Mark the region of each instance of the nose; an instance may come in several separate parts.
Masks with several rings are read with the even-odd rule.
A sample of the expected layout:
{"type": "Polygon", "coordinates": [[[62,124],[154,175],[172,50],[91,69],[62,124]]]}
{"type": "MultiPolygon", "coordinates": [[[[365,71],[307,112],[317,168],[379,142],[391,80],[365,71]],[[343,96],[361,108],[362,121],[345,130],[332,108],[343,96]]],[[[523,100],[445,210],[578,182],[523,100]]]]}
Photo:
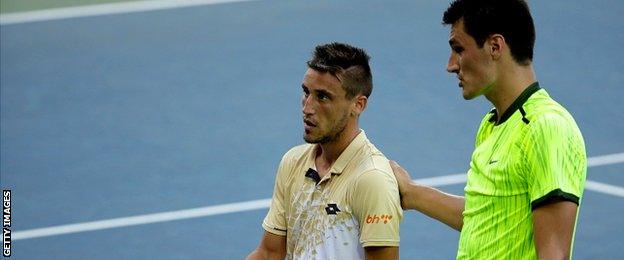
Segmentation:
{"type": "Polygon", "coordinates": [[[304,115],[309,115],[314,114],[315,111],[313,107],[312,95],[307,95],[309,96],[303,95],[302,100],[302,111],[304,115]]]}
{"type": "Polygon", "coordinates": [[[456,54],[452,53],[449,58],[446,69],[448,73],[458,73],[459,71],[459,67],[458,58],[456,54]]]}

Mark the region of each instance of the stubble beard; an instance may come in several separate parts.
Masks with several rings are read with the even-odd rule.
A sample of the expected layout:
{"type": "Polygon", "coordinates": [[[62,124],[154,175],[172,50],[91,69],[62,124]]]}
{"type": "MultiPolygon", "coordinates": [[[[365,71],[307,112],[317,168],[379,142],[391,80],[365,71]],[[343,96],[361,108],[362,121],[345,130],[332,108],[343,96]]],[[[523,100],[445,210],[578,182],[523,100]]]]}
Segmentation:
{"type": "Polygon", "coordinates": [[[340,138],[340,137],[344,132],[346,128],[348,119],[349,119],[349,113],[345,113],[340,119],[336,125],[335,125],[330,132],[324,135],[317,138],[313,138],[304,136],[304,140],[308,143],[313,144],[325,144],[336,140],[340,138]]]}

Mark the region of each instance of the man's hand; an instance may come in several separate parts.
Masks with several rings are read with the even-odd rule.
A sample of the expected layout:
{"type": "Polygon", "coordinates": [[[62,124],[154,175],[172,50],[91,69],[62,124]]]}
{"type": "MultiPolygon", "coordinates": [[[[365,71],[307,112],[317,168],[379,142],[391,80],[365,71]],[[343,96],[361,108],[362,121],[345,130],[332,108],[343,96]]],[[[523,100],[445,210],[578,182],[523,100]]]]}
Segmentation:
{"type": "Polygon", "coordinates": [[[416,208],[411,204],[412,199],[410,193],[408,192],[410,185],[414,185],[412,179],[408,172],[405,170],[395,161],[390,160],[390,165],[394,173],[396,179],[398,183],[399,192],[401,197],[401,205],[404,210],[416,208]]]}
{"type": "Polygon", "coordinates": [[[394,173],[397,180],[401,197],[401,205],[404,210],[415,209],[428,216],[438,220],[455,229],[461,231],[463,224],[463,213],[465,201],[463,197],[448,194],[434,188],[418,184],[414,182],[406,171],[394,161],[390,161],[390,165],[394,173]]]}

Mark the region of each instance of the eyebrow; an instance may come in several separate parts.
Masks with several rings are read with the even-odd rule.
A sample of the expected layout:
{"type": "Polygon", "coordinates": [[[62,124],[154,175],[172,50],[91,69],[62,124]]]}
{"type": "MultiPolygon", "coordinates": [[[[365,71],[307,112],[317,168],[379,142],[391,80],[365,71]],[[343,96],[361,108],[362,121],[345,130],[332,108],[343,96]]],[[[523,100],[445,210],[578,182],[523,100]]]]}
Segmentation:
{"type": "MultiPolygon", "coordinates": [[[[312,92],[320,93],[325,95],[328,96],[333,97],[334,95],[335,94],[327,90],[321,89],[323,90],[312,90],[312,92]]],[[[301,85],[304,90],[308,90],[309,92],[309,88],[303,84],[301,85]]]]}
{"type": "Polygon", "coordinates": [[[333,93],[330,92],[326,90],[316,90],[317,93],[323,94],[329,97],[333,97],[334,96],[333,93]]]}

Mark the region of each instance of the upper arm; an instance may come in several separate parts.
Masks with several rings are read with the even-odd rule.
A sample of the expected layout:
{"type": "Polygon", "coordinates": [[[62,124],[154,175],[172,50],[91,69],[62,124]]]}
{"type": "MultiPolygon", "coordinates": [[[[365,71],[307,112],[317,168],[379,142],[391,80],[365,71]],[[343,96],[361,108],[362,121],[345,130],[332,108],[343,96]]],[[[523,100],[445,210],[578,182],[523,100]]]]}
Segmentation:
{"type": "Polygon", "coordinates": [[[580,132],[572,119],[562,114],[550,113],[529,122],[529,129],[523,143],[524,153],[526,164],[526,179],[532,207],[534,236],[537,253],[540,258],[557,259],[569,258],[576,219],[577,211],[582,196],[586,175],[586,158],[584,142],[580,132]]]}
{"type": "Polygon", "coordinates": [[[365,256],[366,260],[373,260],[378,259],[382,260],[391,259],[399,259],[399,248],[397,247],[365,247],[365,256]]]}
{"type": "Polygon", "coordinates": [[[267,231],[276,235],[285,236],[287,231],[287,223],[286,218],[288,207],[288,198],[287,200],[288,193],[286,189],[288,185],[288,174],[291,169],[288,166],[286,154],[280,163],[277,171],[271,204],[268,212],[262,224],[263,228],[267,231]]]}
{"type": "Polygon", "coordinates": [[[284,259],[286,255],[286,237],[284,236],[276,235],[265,231],[260,244],[257,249],[250,254],[247,258],[248,260],[263,259],[284,259]]]}
{"type": "Polygon", "coordinates": [[[284,259],[287,251],[286,248],[286,241],[287,225],[286,221],[287,203],[286,185],[289,169],[287,154],[282,159],[279,165],[276,176],[272,200],[269,210],[262,224],[265,231],[258,248],[251,253],[246,259],[284,259]]]}
{"type": "Polygon", "coordinates": [[[556,200],[533,209],[534,235],[535,244],[539,259],[569,259],[577,212],[577,205],[572,202],[563,200],[556,200]]]}
{"type": "Polygon", "coordinates": [[[362,174],[357,181],[350,197],[353,212],[359,222],[360,230],[360,241],[363,247],[378,246],[399,246],[399,225],[402,218],[402,211],[400,203],[400,198],[396,181],[392,173],[374,170],[362,174]]]}
{"type": "Polygon", "coordinates": [[[544,115],[530,122],[528,131],[523,141],[524,159],[526,163],[525,174],[533,210],[554,199],[570,201],[578,205],[582,196],[586,176],[587,162],[583,139],[574,122],[561,115],[552,113],[544,115]]]}

